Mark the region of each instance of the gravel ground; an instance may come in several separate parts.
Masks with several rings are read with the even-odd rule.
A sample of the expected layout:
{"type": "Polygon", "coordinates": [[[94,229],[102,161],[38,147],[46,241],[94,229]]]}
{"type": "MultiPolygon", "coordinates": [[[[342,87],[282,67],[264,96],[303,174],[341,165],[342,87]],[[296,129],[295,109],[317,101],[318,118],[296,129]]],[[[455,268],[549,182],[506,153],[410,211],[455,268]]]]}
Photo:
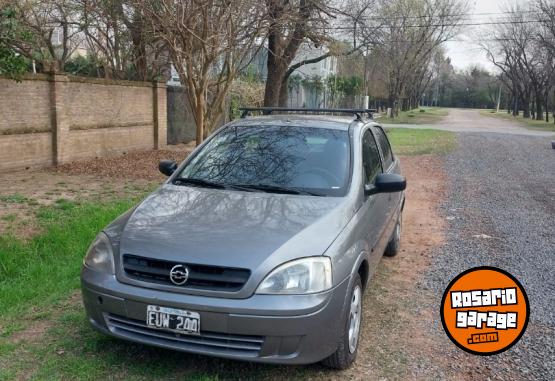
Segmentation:
{"type": "MultiPolygon", "coordinates": [[[[464,353],[448,352],[457,360],[477,362],[473,366],[481,368],[488,377],[503,379],[530,379],[555,380],[555,321],[554,317],[555,291],[555,155],[548,138],[494,134],[463,133],[459,135],[459,149],[447,156],[445,164],[451,189],[443,207],[444,214],[449,223],[446,244],[439,250],[419,287],[424,291],[431,291],[438,297],[433,303],[438,307],[443,292],[451,279],[466,269],[483,265],[490,265],[507,270],[519,279],[528,294],[531,306],[531,316],[527,331],[518,344],[505,353],[496,356],[471,359],[464,353]],[[485,235],[491,238],[475,237],[479,235],[485,235]]],[[[441,326],[438,315],[430,333],[438,334],[441,326]]]]}

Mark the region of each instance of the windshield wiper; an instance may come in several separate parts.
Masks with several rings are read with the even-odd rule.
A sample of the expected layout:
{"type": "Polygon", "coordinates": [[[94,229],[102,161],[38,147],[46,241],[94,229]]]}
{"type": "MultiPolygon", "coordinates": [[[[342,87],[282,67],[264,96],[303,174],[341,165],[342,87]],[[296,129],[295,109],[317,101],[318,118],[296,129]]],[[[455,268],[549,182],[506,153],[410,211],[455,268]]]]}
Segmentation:
{"type": "Polygon", "coordinates": [[[174,185],[175,184],[177,183],[182,184],[188,184],[193,185],[210,188],[222,189],[226,189],[227,187],[226,185],[206,180],[195,178],[191,178],[179,177],[173,180],[174,185]]]}
{"type": "Polygon", "coordinates": [[[218,183],[207,180],[195,178],[188,178],[180,177],[173,180],[174,185],[175,183],[183,184],[188,184],[202,187],[218,189],[233,189],[246,191],[253,192],[253,189],[243,187],[239,185],[228,184],[222,183],[218,183]]]}
{"type": "Polygon", "coordinates": [[[241,184],[236,187],[248,189],[258,190],[269,193],[279,193],[299,195],[324,196],[323,195],[303,190],[297,188],[280,186],[276,185],[262,184],[241,184]]]}
{"type": "Polygon", "coordinates": [[[179,177],[173,180],[173,183],[186,184],[209,188],[222,189],[233,189],[253,192],[257,190],[270,193],[279,193],[300,195],[323,196],[319,194],[295,188],[264,184],[232,184],[218,183],[203,179],[179,177]]]}

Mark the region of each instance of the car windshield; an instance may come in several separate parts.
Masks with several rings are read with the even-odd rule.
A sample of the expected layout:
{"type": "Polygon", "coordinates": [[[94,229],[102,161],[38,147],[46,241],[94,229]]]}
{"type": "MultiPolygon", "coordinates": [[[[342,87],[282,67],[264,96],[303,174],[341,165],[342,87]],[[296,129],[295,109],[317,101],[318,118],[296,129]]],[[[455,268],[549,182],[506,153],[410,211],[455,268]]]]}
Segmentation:
{"type": "Polygon", "coordinates": [[[349,136],[347,131],[321,128],[286,126],[230,126],[220,132],[210,140],[202,150],[195,155],[176,178],[200,180],[206,182],[231,186],[240,186],[250,190],[277,193],[306,193],[324,196],[342,196],[346,193],[350,167],[350,155],[349,136]]]}

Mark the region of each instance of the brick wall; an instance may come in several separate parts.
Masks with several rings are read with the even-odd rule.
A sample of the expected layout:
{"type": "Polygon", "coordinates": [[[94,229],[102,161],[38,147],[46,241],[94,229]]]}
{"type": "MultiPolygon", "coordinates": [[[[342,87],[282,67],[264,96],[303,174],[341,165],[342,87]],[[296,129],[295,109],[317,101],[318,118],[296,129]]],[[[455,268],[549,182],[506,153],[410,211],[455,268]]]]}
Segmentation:
{"type": "Polygon", "coordinates": [[[164,85],[157,83],[103,80],[61,75],[34,75],[25,77],[20,83],[4,78],[0,78],[0,171],[26,167],[54,165],[92,157],[112,155],[138,149],[159,149],[166,145],[167,118],[166,113],[166,90],[164,85]]]}

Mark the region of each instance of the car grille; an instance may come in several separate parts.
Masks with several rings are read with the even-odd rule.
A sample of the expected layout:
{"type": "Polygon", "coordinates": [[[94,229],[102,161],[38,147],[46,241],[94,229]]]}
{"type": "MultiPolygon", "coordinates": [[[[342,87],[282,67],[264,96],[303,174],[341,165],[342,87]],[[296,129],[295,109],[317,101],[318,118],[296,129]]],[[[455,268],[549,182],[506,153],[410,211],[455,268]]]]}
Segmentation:
{"type": "Polygon", "coordinates": [[[105,314],[105,320],[111,332],[119,336],[133,340],[146,343],[155,344],[179,350],[232,355],[256,357],[258,356],[264,342],[264,338],[260,336],[235,335],[210,332],[203,332],[199,335],[187,335],[171,332],[149,328],[144,321],[127,318],[112,314],[105,314]]]}
{"type": "Polygon", "coordinates": [[[181,286],[177,286],[170,281],[169,273],[172,267],[181,263],[141,257],[125,254],[123,257],[123,267],[127,276],[133,279],[160,284],[191,289],[222,291],[237,291],[241,289],[247,281],[250,275],[250,270],[244,269],[222,267],[190,264],[185,264],[189,269],[189,277],[186,283],[181,286]]]}

